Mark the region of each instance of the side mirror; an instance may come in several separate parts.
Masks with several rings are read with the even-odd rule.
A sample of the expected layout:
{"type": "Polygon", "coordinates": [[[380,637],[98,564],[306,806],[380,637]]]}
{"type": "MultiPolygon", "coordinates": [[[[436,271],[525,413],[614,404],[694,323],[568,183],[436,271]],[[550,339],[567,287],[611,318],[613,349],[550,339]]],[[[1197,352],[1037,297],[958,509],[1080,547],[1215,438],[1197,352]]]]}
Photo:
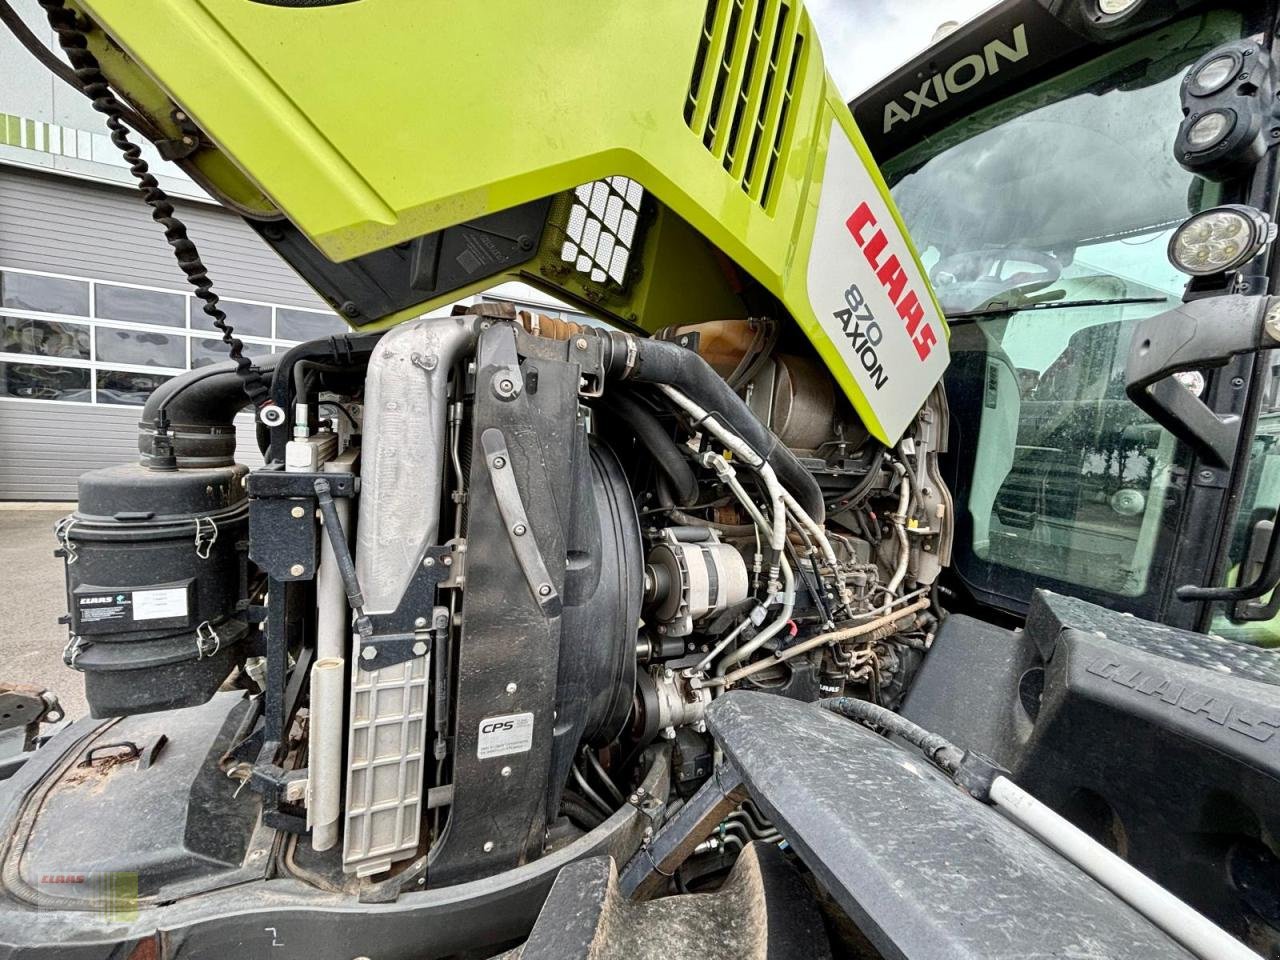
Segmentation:
{"type": "Polygon", "coordinates": [[[1227,295],[1193,300],[1141,321],[1134,335],[1126,367],[1126,393],[1130,400],[1216,468],[1230,468],[1241,430],[1239,416],[1218,416],[1197,396],[1172,377],[1177,372],[1222,367],[1234,356],[1280,346],[1280,299],[1263,296],[1227,295]]]}

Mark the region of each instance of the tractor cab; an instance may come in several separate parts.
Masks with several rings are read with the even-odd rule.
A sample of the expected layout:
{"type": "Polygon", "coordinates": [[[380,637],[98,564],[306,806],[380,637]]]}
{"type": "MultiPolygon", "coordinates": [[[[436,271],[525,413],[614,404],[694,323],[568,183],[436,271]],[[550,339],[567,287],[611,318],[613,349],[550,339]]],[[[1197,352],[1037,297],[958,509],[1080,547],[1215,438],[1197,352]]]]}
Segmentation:
{"type": "Polygon", "coordinates": [[[953,361],[945,380],[952,418],[951,456],[946,468],[957,506],[953,588],[973,606],[1023,615],[1037,586],[1069,594],[1158,622],[1266,645],[1280,644],[1280,629],[1267,598],[1276,581],[1263,569],[1280,488],[1277,475],[1276,353],[1226,342],[1231,311],[1242,308],[1242,336],[1252,336],[1275,288],[1269,248],[1276,193],[1275,144],[1280,136],[1271,48],[1274,4],[1060,3],[1008,0],[948,36],[851,104],[917,246],[951,328],[953,361]],[[1130,356],[1139,337],[1167,360],[1158,388],[1140,384],[1130,356]],[[1187,335],[1200,345],[1174,355],[1187,335]],[[1199,324],[1177,321],[1191,308],[1199,324]]]}

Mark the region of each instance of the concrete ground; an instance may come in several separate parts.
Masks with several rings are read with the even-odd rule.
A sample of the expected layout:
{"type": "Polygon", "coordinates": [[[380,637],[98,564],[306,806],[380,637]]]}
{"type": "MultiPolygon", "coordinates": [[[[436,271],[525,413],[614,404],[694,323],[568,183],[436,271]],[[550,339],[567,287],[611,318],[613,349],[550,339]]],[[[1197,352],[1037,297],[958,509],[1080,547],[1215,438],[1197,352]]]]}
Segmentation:
{"type": "Polygon", "coordinates": [[[52,554],[57,545],[53,532],[55,521],[73,509],[71,504],[23,505],[0,503],[0,680],[33,684],[56,693],[70,718],[82,717],[87,711],[80,675],[63,665],[62,652],[67,640],[66,628],[56,621],[66,612],[63,562],[52,554]]]}

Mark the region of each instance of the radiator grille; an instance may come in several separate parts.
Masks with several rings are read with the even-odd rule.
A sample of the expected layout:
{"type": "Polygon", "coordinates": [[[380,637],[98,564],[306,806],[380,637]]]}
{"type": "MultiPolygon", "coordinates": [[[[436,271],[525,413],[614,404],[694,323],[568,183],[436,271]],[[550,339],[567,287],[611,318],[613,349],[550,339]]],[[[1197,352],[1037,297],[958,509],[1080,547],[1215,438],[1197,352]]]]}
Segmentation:
{"type": "Polygon", "coordinates": [[[776,174],[790,142],[792,109],[805,51],[805,39],[799,28],[799,8],[795,0],[708,0],[684,110],[685,122],[753,200],[769,210],[777,184],[776,174]]]}

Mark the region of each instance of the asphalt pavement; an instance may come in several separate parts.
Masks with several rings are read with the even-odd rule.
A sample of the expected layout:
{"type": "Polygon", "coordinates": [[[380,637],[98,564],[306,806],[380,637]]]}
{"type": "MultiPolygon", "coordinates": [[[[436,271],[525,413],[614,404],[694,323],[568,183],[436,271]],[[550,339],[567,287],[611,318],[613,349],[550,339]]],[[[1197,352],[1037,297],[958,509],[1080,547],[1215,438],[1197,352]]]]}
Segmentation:
{"type": "Polygon", "coordinates": [[[0,503],[0,681],[30,683],[56,693],[70,718],[82,717],[86,711],[81,675],[64,666],[61,655],[67,639],[66,628],[56,620],[65,613],[63,561],[52,555],[57,546],[53,531],[56,521],[74,508],[69,504],[30,506],[0,503]]]}

